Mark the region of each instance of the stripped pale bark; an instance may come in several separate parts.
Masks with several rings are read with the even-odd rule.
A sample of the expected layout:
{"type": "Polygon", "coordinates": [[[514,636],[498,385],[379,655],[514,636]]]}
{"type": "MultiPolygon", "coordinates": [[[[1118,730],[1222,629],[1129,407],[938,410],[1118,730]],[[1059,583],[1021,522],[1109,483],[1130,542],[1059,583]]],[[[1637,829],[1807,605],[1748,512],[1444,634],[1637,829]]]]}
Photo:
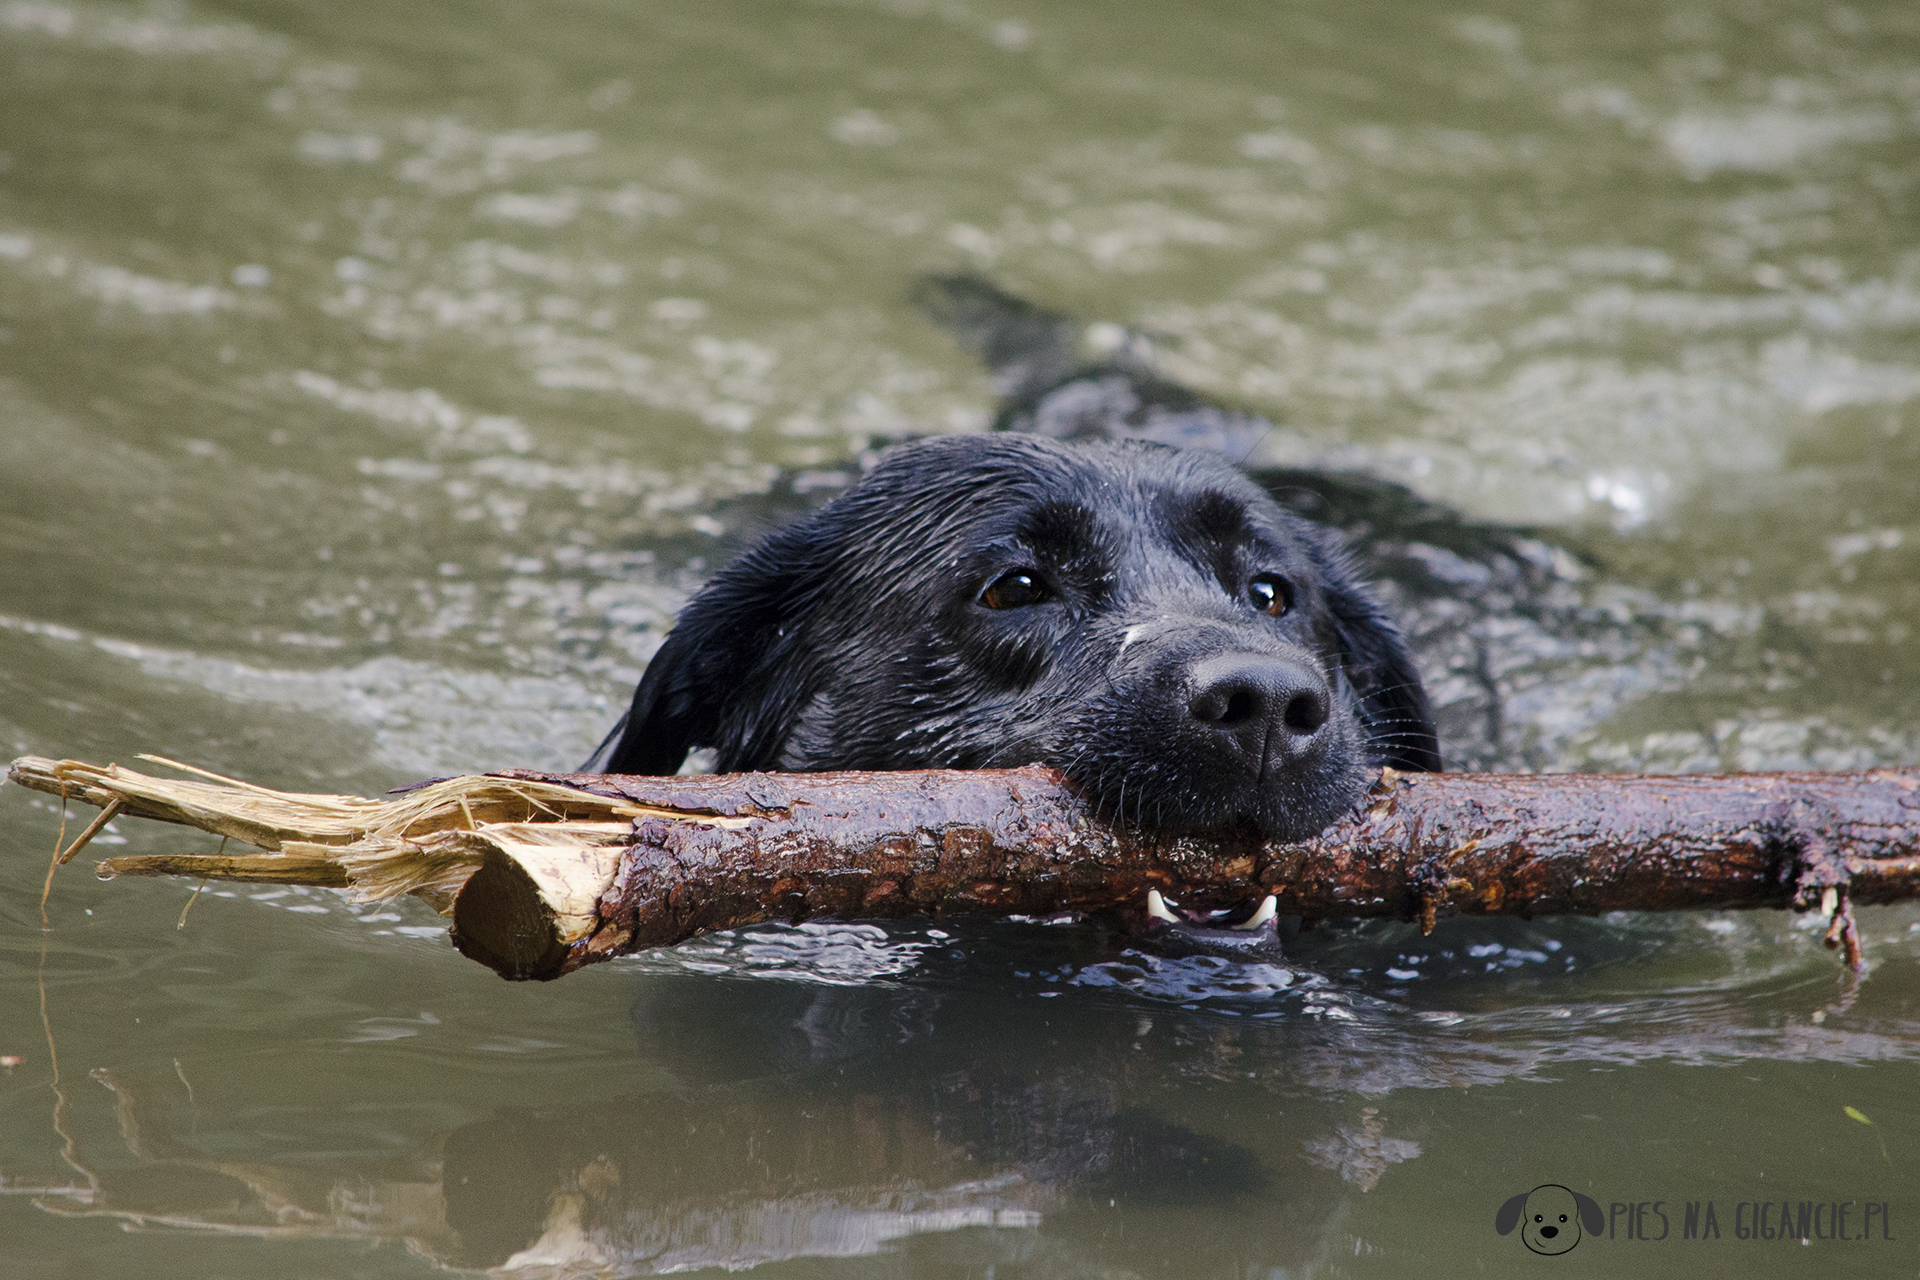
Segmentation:
{"type": "Polygon", "coordinates": [[[1279,914],[1416,918],[1429,930],[1447,914],[1543,914],[1725,907],[1819,909],[1830,919],[1828,942],[1861,963],[1851,906],[1920,896],[1920,769],[1715,775],[1501,775],[1384,773],[1356,809],[1315,839],[1286,845],[1234,834],[1171,837],[1105,824],[1052,769],[648,778],[516,771],[428,783],[386,800],[283,794],[224,779],[166,781],[119,768],[24,757],[9,775],[24,786],[248,841],[263,855],[143,855],[103,860],[102,875],[169,874],[335,885],[361,901],[417,892],[452,916],[455,945],[508,978],[553,978],[597,960],[762,921],[974,912],[1044,916],[1066,911],[1141,917],[1150,889],[1202,912],[1272,895],[1279,914]]]}

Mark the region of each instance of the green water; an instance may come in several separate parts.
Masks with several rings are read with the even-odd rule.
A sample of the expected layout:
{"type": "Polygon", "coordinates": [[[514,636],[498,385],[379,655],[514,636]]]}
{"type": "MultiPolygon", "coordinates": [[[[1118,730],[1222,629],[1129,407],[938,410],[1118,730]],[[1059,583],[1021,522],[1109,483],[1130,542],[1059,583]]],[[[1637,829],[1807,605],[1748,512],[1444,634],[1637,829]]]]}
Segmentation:
{"type": "MultiPolygon", "coordinates": [[[[1479,520],[1529,526],[1550,574],[1516,585],[1436,546],[1399,547],[1389,590],[1415,634],[1452,760],[1489,769],[1833,768],[1920,763],[1920,19],[1911,3],[1216,4],[708,3],[76,5],[0,0],[0,743],[11,753],[126,761],[146,750],[278,787],[371,794],[420,777],[498,766],[570,767],[597,742],[686,593],[744,537],[890,437],[986,427],[996,406],[988,374],[908,302],[923,272],[964,270],[1085,321],[1090,352],[1131,335],[1167,377],[1277,422],[1253,461],[1371,473],[1479,520]]],[[[614,1276],[722,1266],[798,1276],[1914,1275],[1920,1268],[1920,909],[1865,910],[1870,975],[1851,987],[1806,921],[1769,913],[1328,929],[1293,940],[1286,967],[1142,957],[1083,930],[961,922],[773,929],[517,987],[456,956],[425,907],[351,908],[326,892],[208,889],[178,925],[191,885],[57,876],[43,934],[38,899],[59,807],[13,788],[0,798],[0,1275],[10,1276],[614,1276]],[[1542,1182],[1667,1213],[1549,1259],[1492,1229],[1501,1202],[1542,1182]],[[1737,1239],[1739,1204],[1884,1203],[1891,1240],[1737,1239]],[[1682,1240],[1685,1204],[1716,1205],[1722,1238],[1682,1240]]],[[[206,837],[118,822],[95,852],[205,850],[206,837]]]]}

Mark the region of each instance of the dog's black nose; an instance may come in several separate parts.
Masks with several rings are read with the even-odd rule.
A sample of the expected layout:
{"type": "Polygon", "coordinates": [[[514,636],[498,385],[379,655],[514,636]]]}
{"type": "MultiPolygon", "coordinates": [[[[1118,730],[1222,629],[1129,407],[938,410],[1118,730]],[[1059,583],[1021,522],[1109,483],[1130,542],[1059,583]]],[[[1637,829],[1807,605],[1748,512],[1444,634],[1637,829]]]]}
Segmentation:
{"type": "Polygon", "coordinates": [[[1539,1233],[1543,1238],[1552,1239],[1556,1237],[1558,1233],[1558,1228],[1551,1226],[1543,1226],[1539,1233]]]}
{"type": "Polygon", "coordinates": [[[1271,748],[1287,753],[1301,748],[1329,720],[1330,696],[1325,682],[1318,674],[1297,663],[1269,655],[1232,654],[1208,659],[1193,666],[1191,674],[1194,691],[1187,708],[1194,719],[1232,736],[1244,752],[1256,759],[1264,759],[1271,748]]]}

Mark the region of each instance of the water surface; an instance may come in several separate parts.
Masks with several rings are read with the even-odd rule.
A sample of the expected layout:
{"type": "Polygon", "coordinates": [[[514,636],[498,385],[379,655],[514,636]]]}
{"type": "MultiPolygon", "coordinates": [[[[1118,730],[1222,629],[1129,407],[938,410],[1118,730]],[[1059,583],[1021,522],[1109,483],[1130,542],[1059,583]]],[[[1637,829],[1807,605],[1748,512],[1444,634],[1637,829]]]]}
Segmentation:
{"type": "MultiPolygon", "coordinates": [[[[1170,379],[1275,423],[1248,461],[1390,480],[1450,512],[1440,524],[1349,519],[1416,640],[1455,764],[1490,769],[1691,770],[1920,764],[1920,15],[1903,3],[1072,5],[1059,3],[65,4],[3,0],[0,49],[0,743],[18,752],[125,761],[148,750],[278,787],[371,794],[420,777],[506,765],[570,767],[599,739],[687,592],[752,531],[835,489],[887,439],[987,427],[997,404],[989,374],[909,301],[922,274],[964,270],[1082,321],[1089,359],[1128,344],[1170,379]]],[[[1145,955],[1086,929],[959,922],[765,929],[525,988],[454,955],[425,907],[350,908],[329,893],[209,887],[178,925],[191,885],[57,878],[43,935],[37,899],[59,807],[15,791],[0,844],[0,1056],[0,1257],[9,1276],[617,1275],[728,1266],[795,1275],[1377,1276],[1510,1273],[1536,1260],[1491,1224],[1500,1203],[1543,1182],[1667,1212],[1541,1265],[1573,1274],[1893,1276],[1920,1268],[1920,909],[1863,912],[1872,972],[1851,985],[1805,921],[1770,913],[1322,928],[1270,963],[1145,955]],[[1893,1240],[1736,1239],[1738,1204],[1885,1202],[1893,1240]],[[1722,1238],[1679,1240],[1687,1202],[1717,1205],[1722,1238]]],[[[102,848],[204,848],[202,836],[117,823],[102,848]]]]}

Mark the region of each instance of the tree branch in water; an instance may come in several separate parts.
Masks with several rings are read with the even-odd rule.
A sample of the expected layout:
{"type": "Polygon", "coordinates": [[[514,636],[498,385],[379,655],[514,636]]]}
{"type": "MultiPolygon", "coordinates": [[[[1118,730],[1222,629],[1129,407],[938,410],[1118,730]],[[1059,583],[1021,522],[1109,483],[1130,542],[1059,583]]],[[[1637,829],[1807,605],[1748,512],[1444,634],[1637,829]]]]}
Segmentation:
{"type": "Polygon", "coordinates": [[[1445,916],[1763,907],[1820,910],[1829,921],[1827,942],[1862,963],[1851,906],[1920,896],[1920,769],[1696,775],[1383,774],[1353,811],[1313,840],[1281,845],[1242,835],[1166,836],[1105,824],[1052,769],[642,777],[513,771],[426,783],[384,800],[279,793],[210,775],[184,782],[76,762],[27,757],[13,762],[13,782],[135,815],[194,826],[261,847],[262,855],[133,855],[101,861],[101,875],[160,874],[331,885],[364,902],[415,892],[452,917],[455,946],[508,978],[552,979],[599,960],[764,921],[973,913],[1043,917],[1071,911],[1144,921],[1150,890],[1198,915],[1274,899],[1267,914],[1412,919],[1429,931],[1445,916]]]}

